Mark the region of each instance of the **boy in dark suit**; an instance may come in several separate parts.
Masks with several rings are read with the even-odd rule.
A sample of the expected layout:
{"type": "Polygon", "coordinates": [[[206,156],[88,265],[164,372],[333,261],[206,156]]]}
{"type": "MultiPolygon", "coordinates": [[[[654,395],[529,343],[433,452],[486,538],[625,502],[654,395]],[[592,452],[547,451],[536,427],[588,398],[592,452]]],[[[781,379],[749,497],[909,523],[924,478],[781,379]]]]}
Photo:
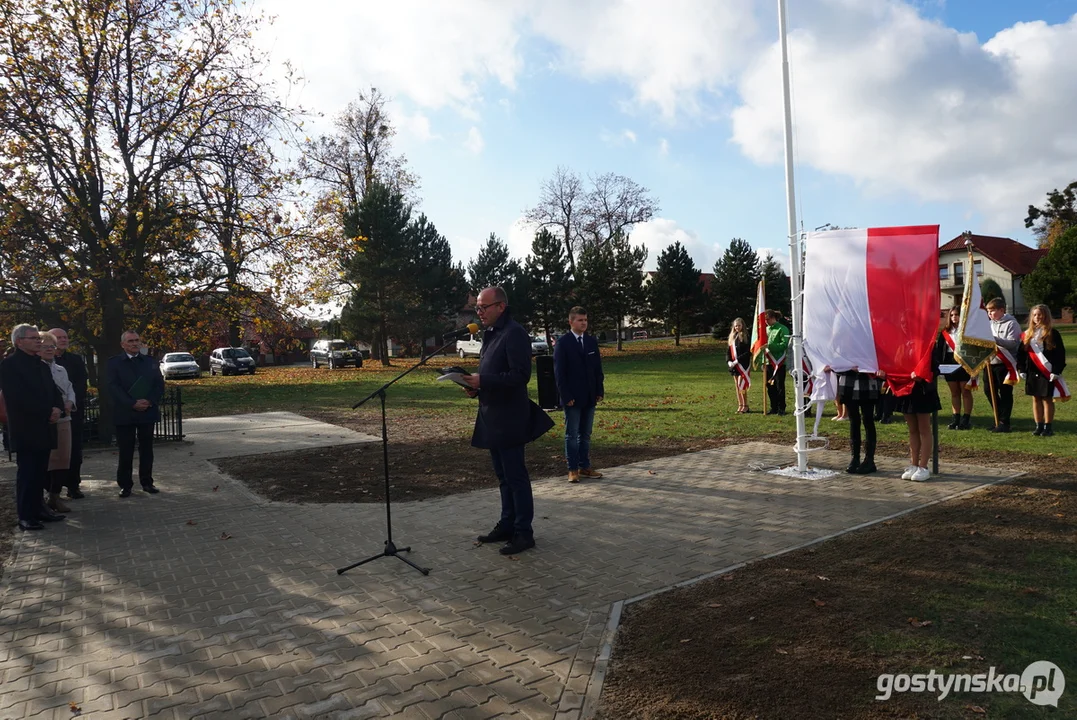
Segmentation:
{"type": "Polygon", "coordinates": [[[576,305],[570,311],[568,316],[570,331],[561,337],[556,344],[554,354],[554,374],[565,416],[565,449],[569,482],[576,483],[581,478],[601,478],[602,474],[591,467],[590,452],[590,440],[597,403],[602,401],[604,393],[604,378],[597,341],[594,337],[586,334],[588,319],[586,309],[576,305]]]}
{"type": "Polygon", "coordinates": [[[136,435],[139,454],[139,478],[143,491],[152,494],[159,492],[152,477],[154,427],[159,418],[159,404],[164,393],[164,381],[157,362],[154,358],[142,354],[140,338],[138,332],[128,331],[121,335],[121,345],[124,352],[109,359],[107,366],[107,378],[114,411],[113,417],[119,454],[117,477],[121,498],[129,497],[133,486],[132,473],[136,435]]]}

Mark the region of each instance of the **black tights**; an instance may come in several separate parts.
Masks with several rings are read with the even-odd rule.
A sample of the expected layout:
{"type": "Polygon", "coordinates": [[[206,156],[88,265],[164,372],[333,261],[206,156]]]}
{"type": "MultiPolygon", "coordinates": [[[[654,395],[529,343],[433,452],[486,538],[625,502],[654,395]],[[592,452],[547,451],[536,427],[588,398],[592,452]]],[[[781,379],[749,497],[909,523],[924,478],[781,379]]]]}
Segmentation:
{"type": "Polygon", "coordinates": [[[866,456],[873,457],[876,444],[876,432],[874,411],[876,402],[872,400],[859,400],[845,404],[849,418],[850,432],[850,437],[853,453],[858,455],[861,445],[861,422],[863,422],[866,445],[866,456]]]}

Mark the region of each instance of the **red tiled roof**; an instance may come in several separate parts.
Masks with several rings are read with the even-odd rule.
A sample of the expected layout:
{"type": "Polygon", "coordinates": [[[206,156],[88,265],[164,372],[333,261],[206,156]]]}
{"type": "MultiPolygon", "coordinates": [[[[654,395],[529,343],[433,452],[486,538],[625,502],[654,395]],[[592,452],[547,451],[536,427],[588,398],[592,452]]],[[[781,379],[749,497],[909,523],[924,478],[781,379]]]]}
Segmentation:
{"type": "MultiPolygon", "coordinates": [[[[975,251],[989,258],[1013,274],[1021,276],[1029,274],[1037,265],[1041,258],[1047,254],[1047,250],[1043,249],[1032,248],[1009,238],[978,235],[971,235],[970,237],[975,251]]],[[[960,235],[938,248],[940,252],[965,250],[965,235],[960,235]]]]}

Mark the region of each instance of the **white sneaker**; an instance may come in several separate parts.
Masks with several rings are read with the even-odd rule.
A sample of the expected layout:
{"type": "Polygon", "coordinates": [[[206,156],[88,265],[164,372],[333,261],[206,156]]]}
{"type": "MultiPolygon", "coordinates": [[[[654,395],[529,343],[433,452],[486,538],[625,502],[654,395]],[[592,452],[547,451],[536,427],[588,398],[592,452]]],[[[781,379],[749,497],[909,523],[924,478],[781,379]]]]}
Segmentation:
{"type": "Polygon", "coordinates": [[[927,480],[931,477],[930,471],[926,468],[919,466],[909,479],[915,482],[923,482],[927,480]]]}
{"type": "Polygon", "coordinates": [[[907,466],[901,476],[901,480],[910,480],[915,472],[919,469],[917,465],[911,465],[907,466]]]}

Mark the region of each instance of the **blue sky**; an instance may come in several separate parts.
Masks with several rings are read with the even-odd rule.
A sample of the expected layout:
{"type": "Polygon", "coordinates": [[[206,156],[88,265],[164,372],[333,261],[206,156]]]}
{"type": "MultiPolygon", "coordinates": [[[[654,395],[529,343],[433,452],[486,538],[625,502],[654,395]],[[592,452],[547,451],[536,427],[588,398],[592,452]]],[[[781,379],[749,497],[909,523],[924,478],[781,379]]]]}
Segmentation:
{"type": "MultiPolygon", "coordinates": [[[[742,237],[758,249],[787,252],[776,3],[750,0],[537,0],[368,3],[339,0],[259,0],[254,6],[278,18],[261,37],[275,62],[291,61],[306,78],[295,98],[329,118],[366,87],[376,86],[391,97],[397,147],[421,178],[421,209],[450,240],[456,260],[469,261],[491,231],[507,240],[514,255],[526,254],[532,230],[518,223],[525,209],[537,201],[542,182],[561,164],[583,175],[613,172],[624,174],[653,191],[662,211],[632,236],[650,249],[649,267],[672,240],[684,241],[700,269],[709,271],[732,237],[742,237]]],[[[1028,203],[1040,204],[1048,191],[1077,179],[1077,0],[950,0],[796,0],[789,7],[795,121],[798,218],[808,230],[825,223],[846,226],[940,224],[943,242],[966,230],[1032,242],[1022,223],[1028,203]]],[[[324,119],[310,130],[328,129],[324,119]]]]}

